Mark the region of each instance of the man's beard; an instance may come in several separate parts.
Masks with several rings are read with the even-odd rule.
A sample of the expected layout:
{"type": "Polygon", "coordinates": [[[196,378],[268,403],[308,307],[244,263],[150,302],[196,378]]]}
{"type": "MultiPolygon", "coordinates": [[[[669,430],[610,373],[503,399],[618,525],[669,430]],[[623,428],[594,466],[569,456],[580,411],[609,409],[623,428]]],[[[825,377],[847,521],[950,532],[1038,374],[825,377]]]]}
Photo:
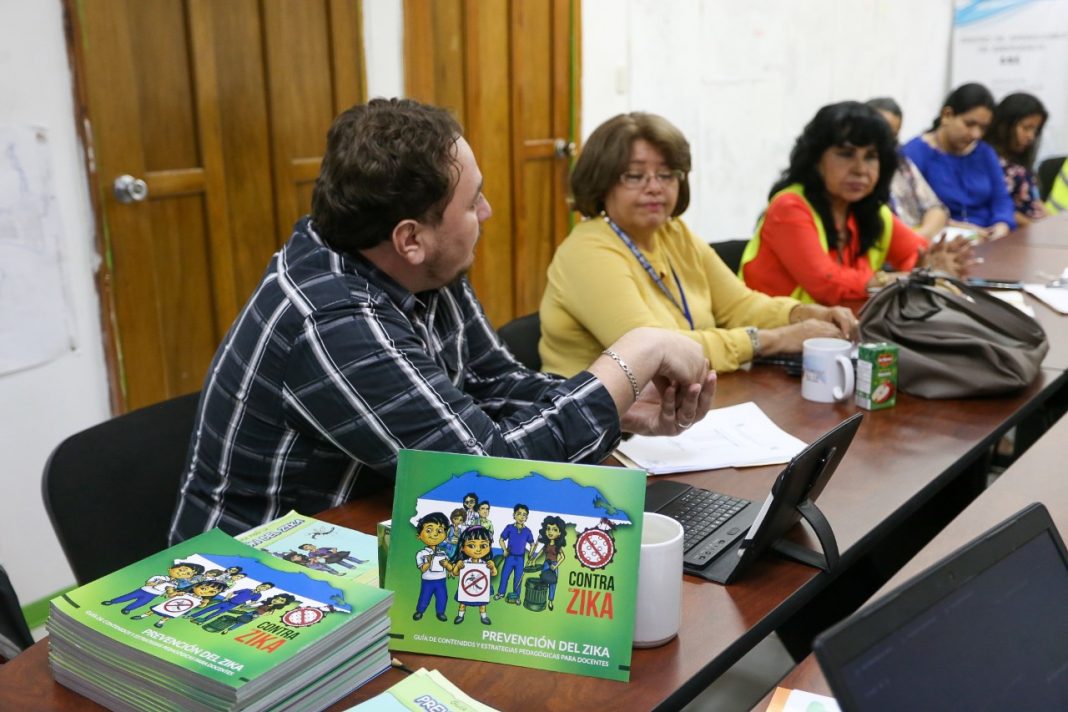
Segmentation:
{"type": "Polygon", "coordinates": [[[429,273],[430,278],[435,285],[437,289],[454,287],[463,281],[469,273],[470,265],[467,265],[451,275],[440,272],[436,266],[430,266],[429,273]]]}
{"type": "Polygon", "coordinates": [[[466,264],[454,271],[445,271],[440,265],[436,263],[428,265],[428,275],[435,285],[440,285],[435,288],[446,288],[455,286],[464,280],[467,276],[473,263],[474,257],[474,251],[466,264]]]}

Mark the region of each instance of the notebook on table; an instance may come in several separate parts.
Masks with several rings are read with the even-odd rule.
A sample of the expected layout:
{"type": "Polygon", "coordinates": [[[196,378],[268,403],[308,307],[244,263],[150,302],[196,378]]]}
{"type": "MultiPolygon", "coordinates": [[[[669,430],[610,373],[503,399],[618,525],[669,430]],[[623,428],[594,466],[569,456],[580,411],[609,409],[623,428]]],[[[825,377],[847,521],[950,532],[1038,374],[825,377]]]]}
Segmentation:
{"type": "Polygon", "coordinates": [[[684,568],[687,573],[723,584],[732,582],[769,548],[804,562],[827,570],[837,562],[837,550],[829,526],[814,504],[840,462],[857,431],[863,416],[858,412],[830,430],[795,456],[778,476],[766,501],[759,507],[752,501],[714,492],[678,481],[659,479],[647,487],[646,510],[672,516],[684,527],[684,568]],[[783,535],[803,517],[813,525],[825,552],[821,555],[783,540],[783,535]]]}
{"type": "Polygon", "coordinates": [[[880,712],[884,710],[1068,710],[1068,553],[1044,505],[1032,504],[819,636],[812,647],[843,712],[880,712]]]}

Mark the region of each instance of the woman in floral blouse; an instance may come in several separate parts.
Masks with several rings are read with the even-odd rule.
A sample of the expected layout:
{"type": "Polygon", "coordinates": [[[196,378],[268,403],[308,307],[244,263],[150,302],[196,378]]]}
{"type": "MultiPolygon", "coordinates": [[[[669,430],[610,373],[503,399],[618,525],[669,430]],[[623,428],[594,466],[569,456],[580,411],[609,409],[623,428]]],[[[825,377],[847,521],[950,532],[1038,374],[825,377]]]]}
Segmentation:
{"type": "Polygon", "coordinates": [[[1008,95],[997,105],[987,139],[997,152],[1003,169],[1007,188],[1014,203],[1016,223],[1024,226],[1047,215],[1039,196],[1039,188],[1033,170],[1038,145],[1042,130],[1048,118],[1048,113],[1039,99],[1033,95],[1021,92],[1008,95]]]}

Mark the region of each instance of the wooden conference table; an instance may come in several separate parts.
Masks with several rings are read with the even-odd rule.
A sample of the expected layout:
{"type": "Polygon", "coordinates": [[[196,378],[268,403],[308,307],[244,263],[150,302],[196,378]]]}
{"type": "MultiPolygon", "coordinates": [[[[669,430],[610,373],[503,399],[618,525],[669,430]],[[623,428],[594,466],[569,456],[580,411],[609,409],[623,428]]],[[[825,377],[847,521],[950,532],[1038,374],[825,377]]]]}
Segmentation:
{"type": "MultiPolygon", "coordinates": [[[[946,401],[929,401],[900,394],[896,408],[867,414],[853,445],[818,502],[833,527],[841,553],[842,572],[857,568],[898,533],[938,511],[944,495],[958,487],[967,488],[1000,436],[1068,384],[1068,321],[1035,308],[1053,343],[1049,357],[1058,365],[1043,370],[1031,386],[1008,398],[946,401]]],[[[482,702],[503,710],[524,709],[536,705],[552,709],[577,709],[607,702],[624,710],[675,709],[689,701],[769,634],[792,621],[838,578],[790,561],[769,556],[738,582],[727,587],[686,576],[683,589],[683,624],[678,638],[659,648],[634,651],[630,683],[624,683],[458,659],[402,654],[407,666],[436,668],[482,702]]],[[[759,367],[750,372],[721,376],[716,398],[717,407],[753,401],[784,429],[809,443],[857,410],[851,403],[833,405],[812,403],[800,398],[800,381],[773,367],[759,367]]],[[[0,668],[0,709],[95,710],[96,705],[55,683],[47,665],[47,641],[42,641],[0,668]]],[[[762,467],[740,471],[731,469],[677,476],[672,478],[760,502],[764,499],[780,467],[762,467]]],[[[388,493],[322,513],[321,518],[370,533],[391,512],[388,493]]],[[[341,710],[396,683],[404,673],[392,669],[333,707],[341,710]]],[[[1068,221],[1061,221],[1041,240],[1063,240],[1063,258],[1068,266],[1068,221]]],[[[1006,255],[1022,250],[1012,236],[983,249],[1012,249],[1006,255]]],[[[815,539],[797,530],[798,541],[813,546],[815,539]]],[[[1017,233],[1025,237],[1038,234],[1036,226],[1017,233]]],[[[1030,276],[1000,273],[992,276],[1020,278],[1030,276]]],[[[982,268],[993,269],[992,257],[982,268]]]]}
{"type": "MultiPolygon", "coordinates": [[[[1068,477],[1064,476],[1065,443],[1068,439],[1068,418],[1062,418],[1030,449],[1025,453],[962,513],[890,580],[877,597],[890,590],[1033,502],[1040,502],[1045,505],[1063,537],[1068,531],[1068,477]]],[[[810,655],[780,682],[780,686],[827,695],[831,693],[814,656],[810,655]]],[[[770,694],[754,709],[765,710],[770,700],[770,694]]]]}
{"type": "MultiPolygon", "coordinates": [[[[758,563],[754,572],[728,587],[685,576],[682,630],[677,639],[659,648],[634,651],[630,684],[456,659],[402,654],[408,667],[434,667],[483,702],[506,711],[551,702],[552,709],[571,709],[609,700],[622,709],[676,709],[697,694],[831,582],[832,576],[790,561],[770,557],[758,563]]],[[[1010,398],[967,401],[927,401],[901,394],[896,408],[867,414],[855,442],[818,502],[834,528],[845,568],[852,565],[944,489],[968,471],[968,466],[981,460],[1000,435],[1062,385],[1062,373],[1045,369],[1031,386],[1010,398]]],[[[718,406],[754,400],[779,426],[809,442],[857,410],[851,403],[835,405],[811,403],[800,398],[800,381],[772,367],[723,376],[717,395],[718,406]]],[[[53,682],[47,663],[47,643],[42,641],[0,668],[0,709],[92,709],[91,702],[53,682]]],[[[730,469],[680,476],[688,482],[759,501],[763,499],[780,467],[765,467],[739,471],[730,469]]],[[[322,513],[323,519],[365,531],[374,531],[375,523],[390,516],[391,503],[387,493],[322,513]]],[[[403,673],[391,670],[335,706],[340,710],[397,682],[403,673]]]]}
{"type": "MultiPolygon", "coordinates": [[[[1068,265],[1068,212],[1018,230],[1002,240],[978,246],[977,253],[985,261],[974,269],[974,274],[980,277],[1028,282],[1045,282],[1048,278],[1040,275],[1059,276],[1068,265]]],[[[1033,307],[1037,321],[1046,329],[1050,344],[1050,351],[1043,364],[1046,368],[1068,369],[1068,330],[1059,323],[1067,318],[1028,294],[1025,299],[1033,307]]]]}
{"type": "MultiPolygon", "coordinates": [[[[1015,245],[1030,247],[1053,247],[1068,248],[1068,211],[1044,219],[1028,226],[1016,229],[1006,239],[998,242],[1009,242],[1015,245]]],[[[1050,264],[1041,271],[1057,275],[1068,264],[1059,266],[1050,264]]],[[[1014,278],[1026,281],[1035,281],[1036,274],[1020,275],[1014,278]]]]}

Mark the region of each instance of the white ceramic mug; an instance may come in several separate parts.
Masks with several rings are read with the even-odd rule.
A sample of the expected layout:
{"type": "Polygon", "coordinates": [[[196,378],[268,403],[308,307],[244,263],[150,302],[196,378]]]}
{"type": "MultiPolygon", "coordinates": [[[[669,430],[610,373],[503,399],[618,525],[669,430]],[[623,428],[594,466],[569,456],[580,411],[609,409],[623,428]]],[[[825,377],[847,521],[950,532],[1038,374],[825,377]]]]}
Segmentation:
{"type": "Polygon", "coordinates": [[[683,555],[683,527],[678,521],[661,514],[645,512],[641,545],[636,604],[637,609],[633,643],[634,647],[654,647],[668,642],[677,635],[681,622],[683,555]]]}
{"type": "Polygon", "coordinates": [[[807,400],[827,403],[843,401],[850,397],[854,390],[854,368],[850,357],[853,346],[851,342],[843,339],[829,338],[809,338],[803,342],[803,366],[802,395],[807,400]]]}

